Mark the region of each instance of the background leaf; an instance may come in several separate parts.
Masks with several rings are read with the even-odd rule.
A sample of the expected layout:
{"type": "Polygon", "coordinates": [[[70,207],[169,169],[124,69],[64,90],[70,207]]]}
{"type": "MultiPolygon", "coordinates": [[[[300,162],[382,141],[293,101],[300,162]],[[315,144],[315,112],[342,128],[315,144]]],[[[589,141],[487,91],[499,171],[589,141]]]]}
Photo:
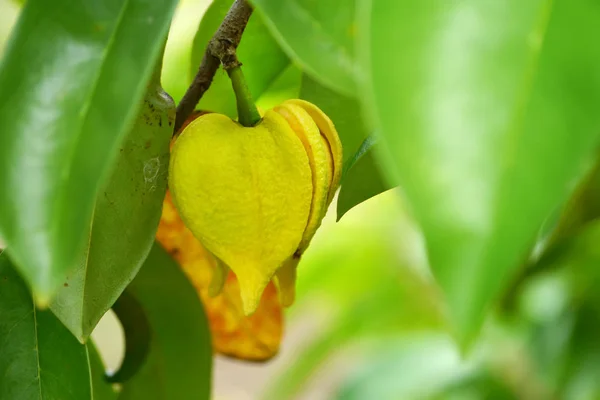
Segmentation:
{"type": "Polygon", "coordinates": [[[362,110],[358,100],[338,93],[322,85],[305,73],[302,78],[300,97],[318,106],[332,119],[342,142],[344,151],[344,171],[342,179],[342,185],[338,199],[337,208],[338,221],[350,208],[392,187],[381,177],[379,163],[374,159],[371,148],[376,138],[368,139],[368,129],[362,117],[362,110]]]}
{"type": "Polygon", "coordinates": [[[348,379],[347,383],[340,389],[337,398],[347,400],[356,400],[368,398],[387,399],[430,399],[445,392],[450,387],[470,378],[479,372],[477,363],[462,360],[461,355],[455,344],[448,336],[437,333],[423,333],[413,337],[409,336],[388,342],[386,349],[375,362],[366,365],[359,373],[348,379]]]}
{"type": "Polygon", "coordinates": [[[361,106],[359,102],[355,99],[336,92],[324,86],[305,73],[302,78],[300,97],[318,106],[334,123],[342,142],[344,153],[344,161],[347,162],[359,149],[363,141],[368,135],[368,128],[363,120],[361,106]]]}
{"type": "Polygon", "coordinates": [[[263,18],[265,23],[270,29],[274,37],[290,57],[301,66],[303,70],[323,84],[341,93],[352,95],[355,90],[354,37],[355,33],[354,14],[354,2],[343,0],[317,1],[309,0],[290,0],[283,2],[279,0],[252,0],[258,14],[263,18]]]}
{"type": "Polygon", "coordinates": [[[398,335],[411,334],[424,330],[447,330],[440,296],[427,271],[423,271],[419,255],[415,253],[415,227],[402,209],[401,203],[393,193],[387,192],[372,203],[360,208],[337,223],[327,217],[304,256],[298,268],[297,299],[286,315],[289,325],[287,332],[300,333],[303,338],[300,344],[291,351],[282,353],[282,357],[287,357],[286,368],[281,369],[270,381],[262,399],[281,399],[294,398],[325,376],[329,386],[328,372],[334,371],[334,382],[346,373],[368,362],[364,357],[372,353],[370,344],[380,342],[387,343],[398,335]],[[331,358],[344,360],[344,371],[339,371],[327,363],[331,358]],[[310,321],[308,329],[301,321],[310,321]],[[319,239],[319,235],[330,239],[319,239]]]}
{"type": "Polygon", "coordinates": [[[45,305],[62,282],[67,272],[77,264],[79,251],[84,243],[89,226],[96,195],[114,160],[125,133],[133,121],[148,78],[167,32],[176,1],[112,0],[100,3],[95,0],[78,1],[60,0],[50,3],[44,0],[29,0],[23,10],[0,67],[0,91],[8,96],[0,105],[0,132],[11,133],[0,135],[0,234],[8,246],[16,266],[33,288],[36,300],[45,305]]]}
{"type": "Polygon", "coordinates": [[[598,109],[600,105],[600,75],[597,68],[600,52],[591,40],[600,21],[600,6],[590,2],[511,1],[502,3],[476,1],[392,2],[374,0],[361,2],[359,50],[368,79],[362,100],[376,122],[380,123],[384,146],[380,155],[393,182],[398,178],[422,226],[433,271],[445,292],[459,335],[465,341],[476,333],[492,300],[497,296],[527,253],[543,220],[566,198],[576,180],[588,167],[598,141],[598,109]]]}
{"type": "Polygon", "coordinates": [[[374,196],[392,188],[380,173],[382,166],[374,154],[372,148],[377,140],[375,136],[369,136],[362,144],[359,149],[352,158],[346,161],[342,178],[341,187],[337,201],[337,220],[341,219],[344,214],[352,208],[374,196]]]}
{"type": "MultiPolygon", "coordinates": [[[[244,74],[253,97],[258,100],[278,78],[287,71],[290,65],[290,60],[279,46],[263,23],[259,15],[254,14],[247,25],[237,51],[237,56],[243,64],[244,74]]],[[[220,25],[232,4],[230,0],[215,0],[209,7],[203,17],[195,37],[192,50],[191,77],[195,75],[208,43],[220,25]]],[[[197,108],[203,110],[223,113],[233,118],[237,117],[235,98],[230,79],[221,68],[215,76],[209,89],[202,98],[197,108]]]]}
{"type": "Polygon", "coordinates": [[[0,344],[0,398],[20,400],[39,399],[83,400],[92,399],[88,353],[86,347],[80,344],[50,311],[40,311],[35,308],[32,297],[24,283],[13,268],[5,252],[0,255],[0,344]]]}
{"type": "Polygon", "coordinates": [[[90,358],[91,380],[93,387],[93,400],[117,400],[117,393],[113,388],[111,383],[106,380],[105,368],[101,358],[93,342],[89,342],[86,346],[90,358]]]}
{"type": "Polygon", "coordinates": [[[163,200],[166,192],[169,158],[169,145],[171,140],[175,111],[172,99],[163,91],[158,81],[160,70],[158,70],[148,89],[136,121],[120,149],[114,169],[105,187],[101,189],[96,202],[88,243],[81,253],[81,261],[69,275],[51,305],[52,310],[80,341],[86,340],[100,319],[116,300],[138,271],[151,248],[160,218],[163,200]]]}
{"type": "Polygon", "coordinates": [[[256,105],[263,110],[267,110],[276,106],[288,99],[298,98],[300,93],[302,76],[302,71],[294,64],[290,63],[286,70],[280,74],[260,96],[256,101],[256,105]]]}
{"type": "Polygon", "coordinates": [[[195,399],[209,399],[210,393],[212,351],[206,317],[201,303],[195,291],[175,262],[159,245],[155,243],[144,265],[128,289],[144,310],[151,329],[151,344],[147,360],[139,372],[130,380],[124,384],[119,399],[146,400],[195,399]]]}
{"type": "Polygon", "coordinates": [[[113,306],[113,310],[121,322],[125,336],[125,353],[124,358],[118,371],[107,378],[112,382],[124,382],[128,380],[138,372],[145,362],[149,352],[152,339],[150,324],[143,309],[136,299],[126,290],[113,306]]]}

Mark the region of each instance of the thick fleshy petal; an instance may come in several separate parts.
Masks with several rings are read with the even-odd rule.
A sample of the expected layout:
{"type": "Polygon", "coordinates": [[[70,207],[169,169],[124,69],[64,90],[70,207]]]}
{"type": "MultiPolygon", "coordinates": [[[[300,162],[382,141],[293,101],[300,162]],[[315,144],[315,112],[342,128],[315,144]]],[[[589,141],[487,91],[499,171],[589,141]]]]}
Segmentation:
{"type": "Polygon", "coordinates": [[[214,350],[219,353],[244,360],[263,361],[272,357],[278,352],[283,330],[283,318],[281,305],[278,298],[276,289],[272,283],[266,287],[255,313],[247,318],[244,313],[238,282],[234,274],[217,266],[217,261],[201,244],[184,225],[177,212],[168,193],[163,204],[163,212],[156,238],[178,262],[196,289],[205,306],[212,334],[214,350]],[[211,297],[216,288],[212,287],[221,285],[220,279],[223,279],[222,290],[218,295],[211,297]]]}

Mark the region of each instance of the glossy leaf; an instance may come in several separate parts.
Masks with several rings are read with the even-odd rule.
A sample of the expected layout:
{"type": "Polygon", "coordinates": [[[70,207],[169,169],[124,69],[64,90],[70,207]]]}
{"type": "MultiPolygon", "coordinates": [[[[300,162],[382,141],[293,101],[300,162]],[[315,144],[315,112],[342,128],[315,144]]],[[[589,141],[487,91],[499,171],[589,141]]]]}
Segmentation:
{"type": "Polygon", "coordinates": [[[116,300],[138,271],[152,246],[160,217],[167,184],[169,149],[175,113],[173,100],[160,88],[157,74],[149,86],[137,119],[120,149],[114,169],[105,187],[100,190],[95,206],[92,225],[85,248],[81,251],[79,264],[68,276],[51,305],[52,310],[80,341],[86,340],[100,319],[116,300]]]}
{"type": "Polygon", "coordinates": [[[0,254],[0,398],[15,400],[46,399],[79,400],[92,399],[87,347],[80,344],[50,311],[40,311],[35,308],[32,297],[26,286],[14,269],[6,253],[0,254]]]}
{"type": "Polygon", "coordinates": [[[147,359],[138,373],[124,384],[119,399],[170,400],[170,399],[193,400],[209,399],[210,393],[212,351],[206,317],[201,303],[195,291],[175,262],[159,245],[155,244],[142,268],[127,290],[143,308],[151,329],[151,344],[147,359]]]}
{"type": "Polygon", "coordinates": [[[257,310],[254,314],[248,317],[244,315],[238,283],[233,272],[228,275],[221,293],[213,298],[209,294],[209,288],[217,267],[214,259],[202,245],[185,226],[179,216],[169,193],[164,202],[162,217],[157,235],[157,239],[179,264],[183,271],[194,286],[205,307],[211,332],[213,348],[216,352],[244,360],[262,361],[272,358],[278,352],[283,332],[283,313],[276,288],[271,282],[264,292],[257,310]]]}
{"type": "Polygon", "coordinates": [[[367,200],[372,197],[392,188],[383,177],[380,171],[382,167],[374,154],[372,147],[376,145],[376,137],[370,135],[363,143],[354,156],[345,163],[341,187],[338,197],[337,204],[337,220],[341,219],[343,215],[355,206],[367,200]]]}
{"type": "Polygon", "coordinates": [[[16,266],[33,290],[39,304],[47,304],[70,270],[79,262],[80,249],[84,246],[97,193],[108,174],[126,132],[135,118],[140,100],[168,29],[176,1],[114,0],[99,2],[95,0],[69,1],[28,0],[6,51],[0,70],[0,92],[5,94],[0,104],[0,159],[0,234],[6,243],[16,266]]]}
{"type": "Polygon", "coordinates": [[[437,1],[432,2],[364,0],[359,11],[359,57],[368,76],[362,100],[380,126],[384,145],[380,155],[392,181],[399,180],[422,226],[433,272],[445,292],[458,334],[465,343],[475,335],[491,302],[496,298],[527,253],[543,220],[567,197],[576,181],[590,164],[599,137],[600,77],[597,66],[600,61],[600,51],[592,39],[600,20],[600,6],[590,1],[553,2],[540,0],[527,2],[437,1]]]}
{"type": "MultiPolygon", "coordinates": [[[[243,71],[253,98],[258,99],[280,75],[284,73],[290,65],[290,60],[272,37],[270,33],[258,15],[253,15],[247,25],[237,51],[237,56],[243,64],[243,71]]],[[[195,37],[192,51],[191,76],[194,76],[201,61],[208,43],[220,25],[232,4],[231,0],[215,0],[209,7],[203,17],[195,37]]],[[[213,80],[209,89],[203,96],[198,106],[199,109],[222,113],[233,118],[237,117],[235,97],[230,80],[224,71],[219,70],[213,80]]]]}
{"type": "Polygon", "coordinates": [[[291,58],[300,65],[302,69],[322,84],[347,95],[352,95],[355,90],[355,83],[354,38],[355,34],[354,13],[354,2],[345,0],[325,1],[299,0],[291,0],[283,2],[279,0],[252,0],[258,13],[270,29],[274,37],[291,58]]]}

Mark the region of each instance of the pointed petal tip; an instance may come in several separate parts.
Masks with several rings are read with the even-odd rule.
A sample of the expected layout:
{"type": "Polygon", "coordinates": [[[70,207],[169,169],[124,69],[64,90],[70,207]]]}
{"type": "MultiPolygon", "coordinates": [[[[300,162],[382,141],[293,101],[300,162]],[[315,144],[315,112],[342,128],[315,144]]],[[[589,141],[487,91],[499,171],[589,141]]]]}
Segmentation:
{"type": "Polygon", "coordinates": [[[252,315],[258,308],[263,293],[271,278],[258,273],[237,273],[237,275],[240,291],[241,300],[242,300],[244,314],[248,316],[252,315]]]}
{"type": "Polygon", "coordinates": [[[275,274],[274,281],[278,289],[280,301],[283,307],[289,307],[294,303],[296,295],[295,287],[297,275],[297,267],[300,260],[300,256],[293,255],[293,256],[289,258],[275,274]]]}

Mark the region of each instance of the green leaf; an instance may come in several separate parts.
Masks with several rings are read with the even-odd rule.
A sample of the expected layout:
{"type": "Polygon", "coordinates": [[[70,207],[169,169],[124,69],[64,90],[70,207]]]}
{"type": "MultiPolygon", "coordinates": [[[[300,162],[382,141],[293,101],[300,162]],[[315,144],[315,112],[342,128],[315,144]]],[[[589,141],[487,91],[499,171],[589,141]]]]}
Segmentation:
{"type": "Polygon", "coordinates": [[[256,105],[263,110],[268,110],[280,104],[284,101],[289,99],[298,98],[300,95],[302,76],[302,72],[298,67],[293,64],[290,64],[270,85],[256,100],[256,105]]]}
{"type": "Polygon", "coordinates": [[[353,54],[355,30],[354,17],[354,2],[345,0],[325,1],[303,0],[252,0],[257,12],[263,19],[275,38],[290,57],[301,66],[303,70],[321,83],[341,93],[352,95],[355,91],[355,63],[353,54]]]}
{"type": "MultiPolygon", "coordinates": [[[[86,246],[80,253],[80,260],[75,270],[71,271],[51,304],[51,309],[81,342],[85,341],[101,318],[117,299],[134,277],[151,249],[161,215],[163,200],[166,192],[169,158],[169,149],[175,112],[173,101],[162,89],[157,81],[153,80],[149,86],[137,119],[120,149],[114,169],[105,187],[101,189],[96,202],[91,229],[86,246]]],[[[160,71],[156,71],[156,80],[160,71]]]]}
{"type": "Polygon", "coordinates": [[[374,136],[369,136],[363,143],[354,156],[345,163],[341,186],[337,202],[337,220],[339,221],[343,215],[355,206],[365,201],[374,196],[392,188],[380,173],[382,167],[374,154],[372,148],[375,144],[377,140],[374,136]]]}
{"type": "Polygon", "coordinates": [[[126,290],[114,305],[113,310],[120,320],[125,336],[125,353],[123,361],[118,371],[109,377],[109,381],[122,383],[128,380],[136,374],[143,365],[147,358],[150,349],[151,339],[151,327],[143,309],[137,300],[126,290]]]}
{"type": "Polygon", "coordinates": [[[343,146],[344,154],[344,161],[347,163],[360,148],[363,142],[368,137],[368,129],[363,120],[362,115],[361,107],[359,103],[356,99],[338,93],[322,85],[305,73],[302,78],[302,83],[299,97],[318,106],[333,122],[339,135],[343,146]]]}
{"type": "Polygon", "coordinates": [[[113,388],[111,383],[106,380],[105,367],[101,358],[93,342],[90,342],[86,345],[90,360],[91,381],[93,388],[93,400],[116,400],[118,395],[116,391],[113,388]]]}
{"type": "Polygon", "coordinates": [[[541,0],[526,2],[515,0],[501,3],[475,0],[452,2],[437,0],[432,2],[365,0],[360,2],[359,57],[368,76],[361,98],[375,121],[379,121],[384,145],[380,154],[391,182],[400,182],[423,229],[432,270],[443,289],[459,335],[465,344],[476,334],[492,301],[496,298],[528,252],[543,221],[555,207],[565,201],[575,182],[589,166],[597,144],[600,101],[600,50],[593,39],[600,21],[600,7],[589,1],[550,2],[541,0]]]}
{"type": "Polygon", "coordinates": [[[348,379],[339,391],[337,399],[354,400],[371,398],[382,399],[429,399],[436,395],[442,394],[451,387],[471,378],[478,373],[478,366],[475,362],[462,360],[460,353],[455,344],[448,336],[437,333],[423,333],[417,336],[400,338],[394,341],[387,341],[384,352],[380,350],[379,355],[375,360],[366,363],[360,371],[348,379]]]}
{"type": "MultiPolygon", "coordinates": [[[[151,341],[149,354],[141,370],[130,380],[124,384],[119,399],[169,400],[208,399],[210,395],[212,352],[210,335],[204,310],[196,292],[176,263],[159,245],[155,243],[144,265],[128,289],[130,293],[143,308],[151,329],[151,341]]],[[[127,338],[132,337],[126,333],[127,338]]]]}
{"type": "Polygon", "coordinates": [[[592,221],[600,217],[600,159],[597,159],[594,167],[589,171],[587,175],[579,184],[573,195],[562,208],[560,216],[555,226],[553,231],[547,241],[547,247],[551,247],[563,240],[571,237],[578,233],[582,228],[592,221]]]}
{"type": "Polygon", "coordinates": [[[37,303],[47,304],[70,270],[79,262],[78,257],[86,239],[97,194],[115,160],[120,146],[137,113],[138,103],[141,98],[165,37],[177,1],[121,0],[98,1],[94,0],[69,1],[29,0],[23,10],[0,68],[0,93],[6,94],[0,102],[0,175],[0,232],[18,269],[33,290],[37,303]]]}
{"type": "MultiPolygon", "coordinates": [[[[298,270],[298,298],[290,313],[300,312],[300,320],[304,311],[311,312],[311,301],[317,296],[325,309],[340,310],[327,315],[327,329],[318,332],[300,349],[296,350],[288,368],[280,371],[269,384],[262,399],[283,399],[294,398],[319,371],[319,367],[330,357],[356,343],[363,344],[371,339],[388,342],[389,337],[410,331],[417,331],[446,328],[436,289],[433,284],[399,261],[396,254],[398,247],[386,240],[388,233],[368,229],[362,226],[354,237],[344,240],[343,235],[339,235],[334,247],[329,241],[320,250],[317,242],[305,256],[298,270]],[[360,247],[355,244],[362,239],[360,247]]],[[[333,224],[330,236],[341,232],[340,224],[333,224]]]]}
{"type": "Polygon", "coordinates": [[[571,341],[567,347],[569,358],[565,364],[562,393],[560,398],[568,400],[592,400],[597,399],[600,395],[600,384],[597,378],[600,373],[600,344],[597,339],[600,328],[600,316],[597,309],[590,308],[589,305],[584,305],[577,313],[575,327],[571,341]]]}
{"type": "Polygon", "coordinates": [[[46,399],[77,400],[92,399],[88,353],[86,347],[80,344],[50,311],[40,311],[35,308],[31,294],[4,252],[0,257],[0,398],[15,400],[39,400],[46,399]]]}
{"type": "Polygon", "coordinates": [[[361,107],[358,100],[338,93],[320,84],[305,73],[303,76],[300,97],[316,105],[331,118],[341,139],[344,151],[344,170],[341,189],[338,199],[337,208],[337,216],[338,220],[350,209],[356,205],[390,188],[379,172],[379,164],[375,159],[370,150],[375,140],[374,136],[368,136],[368,130],[362,117],[361,107]]]}
{"type": "MultiPolygon", "coordinates": [[[[284,73],[290,65],[290,61],[286,55],[273,38],[258,15],[253,15],[246,27],[236,54],[243,65],[243,71],[253,97],[258,99],[280,75],[284,73]]],[[[208,43],[223,20],[233,1],[228,0],[215,0],[209,7],[203,17],[195,37],[192,51],[191,76],[194,76],[201,61],[208,43]]],[[[222,113],[234,118],[237,116],[235,98],[230,79],[224,71],[219,70],[215,76],[209,89],[203,96],[198,106],[199,109],[222,113]]]]}

